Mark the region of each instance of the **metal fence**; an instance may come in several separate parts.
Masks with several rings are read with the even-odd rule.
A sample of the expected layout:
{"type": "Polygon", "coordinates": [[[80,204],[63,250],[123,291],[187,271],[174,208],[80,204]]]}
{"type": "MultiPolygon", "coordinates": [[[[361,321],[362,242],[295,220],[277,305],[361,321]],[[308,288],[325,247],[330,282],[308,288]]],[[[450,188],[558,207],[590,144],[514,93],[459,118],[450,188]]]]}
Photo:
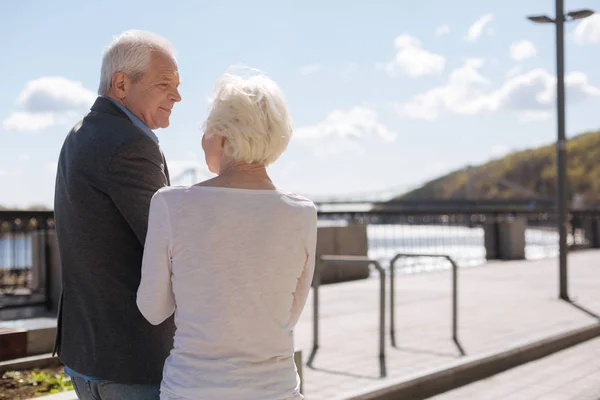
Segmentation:
{"type": "MultiPolygon", "coordinates": [[[[368,256],[388,266],[391,258],[399,253],[445,255],[452,257],[460,268],[481,265],[492,259],[498,258],[489,253],[490,248],[498,247],[498,243],[485,243],[490,240],[499,240],[498,229],[503,226],[519,223],[524,224],[524,259],[531,260],[554,257],[558,256],[557,213],[549,210],[455,210],[423,209],[401,210],[386,208],[366,211],[319,211],[319,222],[321,226],[366,225],[368,240],[368,256]]],[[[600,248],[600,210],[571,212],[568,242],[571,249],[590,248],[600,248]]],[[[399,269],[407,273],[420,272],[452,267],[450,263],[442,257],[408,257],[397,262],[399,269]]]]}
{"type": "MultiPolygon", "coordinates": [[[[366,226],[368,239],[368,257],[387,266],[396,254],[424,254],[450,256],[461,268],[484,264],[490,258],[488,238],[490,229],[517,221],[525,222],[525,247],[524,258],[531,260],[558,256],[557,216],[553,210],[495,209],[468,209],[457,207],[450,209],[421,208],[399,209],[392,207],[375,208],[370,210],[356,211],[319,211],[319,224],[323,226],[357,224],[366,226]]],[[[9,296],[40,294],[46,295],[50,290],[49,234],[54,228],[53,212],[19,211],[0,211],[0,308],[7,308],[6,300],[9,296]]],[[[600,210],[571,211],[568,243],[572,248],[600,248],[600,210]]],[[[410,273],[451,268],[451,264],[443,257],[413,256],[396,261],[396,269],[403,273],[410,273]]]]}
{"type": "Polygon", "coordinates": [[[50,279],[49,240],[49,232],[54,229],[53,213],[37,211],[0,211],[0,309],[29,306],[33,304],[45,304],[49,290],[50,279]],[[22,301],[14,302],[9,300],[16,297],[29,299],[32,301],[22,301]],[[41,302],[39,294],[43,300],[41,302]]]}

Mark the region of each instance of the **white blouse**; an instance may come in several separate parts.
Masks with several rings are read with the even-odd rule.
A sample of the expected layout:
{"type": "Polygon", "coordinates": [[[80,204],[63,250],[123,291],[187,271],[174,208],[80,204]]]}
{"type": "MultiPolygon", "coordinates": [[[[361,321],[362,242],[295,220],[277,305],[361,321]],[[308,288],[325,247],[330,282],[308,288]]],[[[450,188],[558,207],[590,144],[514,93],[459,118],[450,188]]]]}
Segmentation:
{"type": "Polygon", "coordinates": [[[161,400],[231,399],[262,400],[303,399],[298,389],[300,383],[293,358],[293,330],[305,305],[314,273],[317,224],[316,208],[309,199],[279,190],[259,190],[190,186],[163,188],[156,193],[151,202],[147,235],[143,259],[141,283],[137,295],[137,305],[144,316],[151,324],[159,324],[175,312],[176,331],[173,348],[165,364],[161,386],[161,400]]]}

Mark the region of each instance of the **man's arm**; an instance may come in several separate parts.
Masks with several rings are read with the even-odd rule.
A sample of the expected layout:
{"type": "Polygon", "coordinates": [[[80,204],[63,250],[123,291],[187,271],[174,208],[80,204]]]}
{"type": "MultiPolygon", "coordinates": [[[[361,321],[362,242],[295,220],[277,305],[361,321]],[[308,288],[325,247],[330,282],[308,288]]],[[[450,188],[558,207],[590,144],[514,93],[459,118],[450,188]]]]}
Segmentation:
{"type": "Polygon", "coordinates": [[[145,138],[126,143],[113,155],[108,170],[108,193],[118,209],[136,235],[140,243],[144,245],[146,236],[150,203],[153,196],[160,188],[167,186],[167,179],[164,172],[164,165],[161,169],[162,157],[156,144],[149,139],[145,138]]]}

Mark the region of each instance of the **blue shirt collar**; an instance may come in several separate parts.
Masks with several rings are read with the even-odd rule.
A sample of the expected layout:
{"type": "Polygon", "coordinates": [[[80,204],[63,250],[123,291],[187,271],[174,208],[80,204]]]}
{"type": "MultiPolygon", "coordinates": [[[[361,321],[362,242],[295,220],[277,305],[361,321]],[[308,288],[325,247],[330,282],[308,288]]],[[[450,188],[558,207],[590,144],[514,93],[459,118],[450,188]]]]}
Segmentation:
{"type": "Polygon", "coordinates": [[[142,121],[124,106],[113,99],[107,96],[101,96],[104,98],[109,100],[118,107],[129,117],[133,124],[137,126],[153,140],[158,144],[159,142],[158,138],[154,132],[142,121]]]}

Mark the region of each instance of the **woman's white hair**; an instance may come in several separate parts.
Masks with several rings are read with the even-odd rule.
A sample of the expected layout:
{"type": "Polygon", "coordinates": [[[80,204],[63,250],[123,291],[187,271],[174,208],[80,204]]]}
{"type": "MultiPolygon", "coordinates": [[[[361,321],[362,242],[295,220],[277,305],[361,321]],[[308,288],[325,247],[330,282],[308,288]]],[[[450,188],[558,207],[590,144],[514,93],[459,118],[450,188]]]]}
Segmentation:
{"type": "Polygon", "coordinates": [[[157,35],[150,32],[135,30],[128,30],[116,37],[110,45],[105,48],[102,60],[100,84],[99,83],[98,95],[105,95],[112,86],[112,79],[115,73],[120,72],[124,73],[130,77],[134,82],[140,78],[147,70],[153,52],[158,51],[163,53],[171,57],[175,60],[175,50],[171,43],[165,39],[157,35]]]}
{"type": "Polygon", "coordinates": [[[268,165],[276,161],[286,149],[292,135],[292,123],[284,97],[279,87],[275,82],[258,71],[252,70],[259,73],[246,77],[227,72],[218,79],[206,122],[204,128],[207,135],[218,135],[227,138],[225,152],[237,162],[254,163],[268,165]]]}

